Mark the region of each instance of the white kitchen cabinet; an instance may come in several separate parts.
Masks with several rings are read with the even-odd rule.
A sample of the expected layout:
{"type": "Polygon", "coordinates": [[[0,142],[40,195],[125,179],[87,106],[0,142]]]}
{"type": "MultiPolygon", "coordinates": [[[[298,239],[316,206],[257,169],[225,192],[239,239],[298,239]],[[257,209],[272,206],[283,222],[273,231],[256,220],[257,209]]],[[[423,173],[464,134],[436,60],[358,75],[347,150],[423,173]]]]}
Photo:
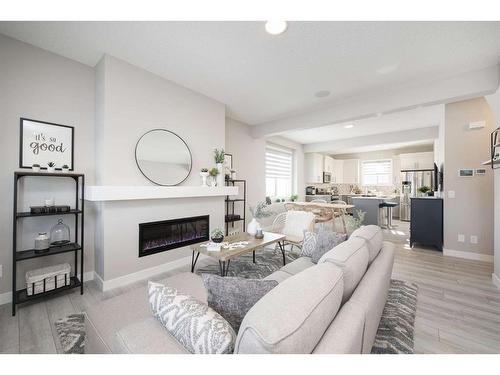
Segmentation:
{"type": "Polygon", "coordinates": [[[343,183],[352,184],[358,184],[359,182],[359,159],[346,159],[348,160],[343,160],[343,183]]]}
{"type": "Polygon", "coordinates": [[[306,183],[323,183],[324,159],[324,155],[316,153],[307,153],[304,158],[305,172],[305,177],[306,183]]]}
{"type": "Polygon", "coordinates": [[[334,160],[332,157],[325,155],[324,158],[324,171],[329,173],[333,173],[334,171],[334,160]]]}
{"type": "Polygon", "coordinates": [[[332,179],[332,183],[343,183],[344,181],[343,173],[344,167],[344,162],[343,160],[331,159],[333,160],[333,164],[332,179]]]}
{"type": "Polygon", "coordinates": [[[399,155],[400,161],[400,166],[401,170],[426,169],[432,169],[434,165],[434,152],[420,152],[416,153],[401,154],[399,155]]]}

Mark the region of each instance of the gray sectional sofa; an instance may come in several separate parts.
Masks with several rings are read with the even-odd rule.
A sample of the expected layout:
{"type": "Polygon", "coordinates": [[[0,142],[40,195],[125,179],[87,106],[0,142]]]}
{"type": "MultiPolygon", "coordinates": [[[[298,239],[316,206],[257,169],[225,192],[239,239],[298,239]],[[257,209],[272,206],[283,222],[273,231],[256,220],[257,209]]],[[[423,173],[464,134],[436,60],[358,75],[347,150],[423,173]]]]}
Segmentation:
{"type": "MultiPolygon", "coordinates": [[[[317,264],[313,264],[308,257],[300,257],[267,277],[280,283],[255,304],[245,317],[237,335],[234,353],[370,353],[388,294],[394,258],[392,243],[383,241],[381,228],[375,226],[365,226],[355,231],[347,241],[337,246],[323,256],[317,264]]],[[[148,302],[146,287],[141,287],[125,294],[111,298],[91,307],[86,313],[86,353],[167,353],[178,354],[187,352],[152,315],[148,302]]],[[[207,297],[203,282],[199,276],[191,273],[182,273],[161,281],[206,303],[207,297]]]]}

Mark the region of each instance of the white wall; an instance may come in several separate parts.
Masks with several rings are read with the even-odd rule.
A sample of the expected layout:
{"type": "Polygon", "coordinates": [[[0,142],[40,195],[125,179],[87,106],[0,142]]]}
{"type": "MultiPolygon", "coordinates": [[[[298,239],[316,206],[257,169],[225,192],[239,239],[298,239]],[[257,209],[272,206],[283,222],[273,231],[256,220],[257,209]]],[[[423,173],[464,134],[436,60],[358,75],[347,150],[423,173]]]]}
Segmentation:
{"type": "MultiPolygon", "coordinates": [[[[230,118],[226,118],[225,139],[225,148],[226,152],[233,155],[233,169],[235,169],[237,174],[237,179],[245,179],[247,182],[247,223],[252,217],[248,206],[254,206],[261,201],[265,201],[266,192],[265,181],[265,157],[266,141],[262,138],[253,138],[250,133],[251,126],[230,118]]],[[[240,212],[241,203],[235,203],[235,212],[240,212]]],[[[237,226],[241,229],[241,225],[237,226]]]]}
{"type": "MultiPolygon", "coordinates": [[[[75,127],[75,144],[74,157],[76,171],[86,173],[86,183],[93,184],[95,179],[94,138],[94,70],[87,66],[4,36],[0,35],[0,121],[2,132],[1,140],[2,158],[0,180],[0,194],[5,202],[0,208],[0,262],[3,267],[3,276],[0,280],[0,294],[11,291],[12,243],[13,172],[19,169],[19,118],[24,117],[73,126],[75,127]]],[[[23,188],[26,193],[20,197],[22,209],[29,209],[29,205],[41,205],[45,196],[54,196],[58,204],[70,203],[74,193],[69,193],[74,185],[71,181],[57,181],[31,177],[24,182],[23,188]]],[[[35,234],[40,231],[49,231],[57,221],[57,216],[25,219],[18,225],[24,234],[21,238],[20,248],[33,248],[35,234]]],[[[85,271],[91,271],[94,267],[94,254],[93,243],[94,223],[92,209],[87,206],[85,233],[85,271]]],[[[18,269],[18,288],[22,287],[25,271],[42,265],[71,261],[71,254],[66,255],[47,257],[21,263],[18,269]]],[[[70,223],[71,217],[65,216],[65,221],[70,223]]]]}
{"type": "MultiPolygon", "coordinates": [[[[135,143],[146,132],[155,128],[164,128],[174,132],[184,139],[191,151],[193,160],[192,173],[182,185],[200,185],[199,171],[202,167],[214,167],[213,148],[223,148],[225,141],[225,108],[223,104],[187,89],[146,71],[110,56],[105,56],[97,66],[97,122],[99,138],[97,145],[99,185],[152,185],[137,168],[134,156],[135,143]]],[[[142,222],[162,220],[189,216],[210,214],[210,228],[223,227],[224,197],[125,202],[108,202],[96,205],[99,223],[96,234],[96,271],[105,282],[136,272],[174,261],[191,255],[189,249],[181,248],[144,257],[138,258],[138,224],[142,222]]]]}
{"type": "Polygon", "coordinates": [[[458,170],[462,168],[483,168],[480,163],[489,159],[490,147],[490,134],[494,124],[491,109],[483,97],[449,104],[445,105],[445,142],[444,147],[445,157],[444,180],[445,193],[444,208],[444,249],[466,252],[483,259],[492,258],[493,252],[493,173],[491,168],[486,168],[486,175],[469,178],[458,178],[458,170]],[[486,121],[486,127],[482,129],[468,130],[468,123],[474,121],[486,121]],[[478,236],[478,244],[471,244],[470,239],[471,234],[478,236]],[[458,234],[465,234],[465,243],[458,242],[458,234]],[[455,198],[448,198],[449,191],[455,191],[455,198]]]}

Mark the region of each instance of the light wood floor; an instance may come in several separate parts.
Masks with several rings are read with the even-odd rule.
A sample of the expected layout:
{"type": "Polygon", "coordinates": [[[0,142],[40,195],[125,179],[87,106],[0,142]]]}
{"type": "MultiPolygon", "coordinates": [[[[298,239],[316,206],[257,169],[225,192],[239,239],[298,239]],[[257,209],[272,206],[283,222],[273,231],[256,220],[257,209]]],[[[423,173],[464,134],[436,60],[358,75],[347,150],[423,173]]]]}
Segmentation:
{"type": "MultiPolygon", "coordinates": [[[[400,227],[391,231],[385,231],[386,238],[397,244],[393,278],[414,282],[419,286],[416,324],[415,325],[415,353],[500,353],[500,290],[491,284],[492,264],[443,256],[438,251],[418,248],[410,249],[407,244],[408,232],[408,223],[396,222],[400,227]]],[[[60,349],[54,326],[55,321],[72,313],[83,311],[88,306],[145,284],[145,282],[103,293],[98,290],[94,282],[86,283],[85,295],[81,296],[77,291],[65,293],[53,298],[19,307],[16,317],[11,316],[10,305],[0,306],[0,353],[58,353],[60,349]]],[[[176,273],[188,271],[187,266],[158,276],[156,280],[176,273]]]]}

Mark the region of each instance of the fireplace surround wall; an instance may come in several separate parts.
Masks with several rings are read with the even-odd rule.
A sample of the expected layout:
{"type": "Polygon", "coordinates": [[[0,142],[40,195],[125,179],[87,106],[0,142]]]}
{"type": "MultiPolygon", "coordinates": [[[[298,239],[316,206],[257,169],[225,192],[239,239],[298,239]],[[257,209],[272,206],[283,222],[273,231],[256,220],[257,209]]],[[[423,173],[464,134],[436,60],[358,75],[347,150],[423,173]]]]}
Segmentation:
{"type": "Polygon", "coordinates": [[[204,215],[175,219],[143,223],[139,223],[139,257],[150,255],[169,250],[182,247],[209,240],[209,227],[210,229],[209,215],[204,215]]]}

